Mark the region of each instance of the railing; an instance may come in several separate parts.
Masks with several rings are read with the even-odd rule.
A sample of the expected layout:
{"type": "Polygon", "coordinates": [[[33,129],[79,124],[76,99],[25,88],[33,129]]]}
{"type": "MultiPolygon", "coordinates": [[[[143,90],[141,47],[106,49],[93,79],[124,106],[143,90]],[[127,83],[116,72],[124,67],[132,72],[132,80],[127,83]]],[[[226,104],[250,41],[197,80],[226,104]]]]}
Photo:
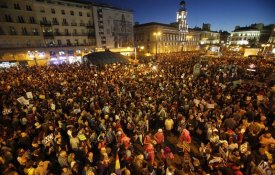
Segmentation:
{"type": "Polygon", "coordinates": [[[88,28],[94,28],[94,25],[89,23],[87,23],[86,26],[88,28]]]}
{"type": "Polygon", "coordinates": [[[53,21],[52,24],[55,25],[59,25],[59,22],[55,21],[53,21]]]}
{"type": "Polygon", "coordinates": [[[51,22],[45,21],[40,21],[40,25],[52,25],[51,22]]]}
{"type": "Polygon", "coordinates": [[[62,25],[64,26],[68,26],[70,25],[66,22],[62,22],[62,25]]]}
{"type": "Polygon", "coordinates": [[[43,32],[43,36],[46,38],[53,38],[54,36],[53,32],[43,32]]]}
{"type": "Polygon", "coordinates": [[[77,26],[77,23],[71,23],[71,26],[77,26]]]}

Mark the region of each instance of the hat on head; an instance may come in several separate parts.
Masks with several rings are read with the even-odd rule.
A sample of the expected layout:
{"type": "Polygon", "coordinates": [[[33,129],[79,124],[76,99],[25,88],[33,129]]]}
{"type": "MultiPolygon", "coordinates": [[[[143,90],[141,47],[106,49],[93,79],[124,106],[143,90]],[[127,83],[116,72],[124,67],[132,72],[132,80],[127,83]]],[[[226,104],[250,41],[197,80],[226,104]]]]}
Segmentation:
{"type": "Polygon", "coordinates": [[[158,132],[162,132],[164,131],[160,128],[159,130],[158,128],[158,132]]]}

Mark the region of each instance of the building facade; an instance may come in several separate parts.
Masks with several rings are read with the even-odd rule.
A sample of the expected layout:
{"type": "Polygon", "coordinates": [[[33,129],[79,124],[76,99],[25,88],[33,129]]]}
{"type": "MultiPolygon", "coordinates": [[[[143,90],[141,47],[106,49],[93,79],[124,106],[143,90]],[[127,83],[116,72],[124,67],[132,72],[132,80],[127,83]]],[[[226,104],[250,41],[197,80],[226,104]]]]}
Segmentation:
{"type": "Polygon", "coordinates": [[[33,0],[27,0],[23,1],[17,0],[0,0],[0,6],[1,10],[0,11],[0,48],[16,48],[39,47],[43,47],[44,45],[42,31],[37,19],[33,0]]]}
{"type": "Polygon", "coordinates": [[[107,6],[93,6],[93,14],[95,23],[96,37],[97,47],[104,48],[115,48],[132,46],[133,44],[133,26],[134,24],[133,19],[133,15],[132,11],[123,10],[115,8],[111,8],[107,6]]]}
{"type": "Polygon", "coordinates": [[[231,34],[229,44],[232,45],[247,45],[259,42],[260,36],[260,30],[256,28],[250,27],[245,27],[239,28],[241,27],[236,27],[234,31],[231,34]]]}
{"type": "Polygon", "coordinates": [[[133,42],[133,12],[109,6],[105,4],[92,3],[80,0],[0,0],[0,56],[2,60],[18,59],[33,60],[45,59],[62,62],[78,58],[98,48],[113,48],[125,46],[133,42]]]}
{"type": "Polygon", "coordinates": [[[138,48],[142,47],[144,52],[149,53],[155,54],[156,52],[159,53],[164,53],[175,52],[179,51],[179,35],[178,28],[170,25],[158,23],[149,23],[138,25],[135,26],[134,29],[135,47],[139,47],[138,48]],[[159,35],[153,35],[157,33],[159,33],[159,35]]]}

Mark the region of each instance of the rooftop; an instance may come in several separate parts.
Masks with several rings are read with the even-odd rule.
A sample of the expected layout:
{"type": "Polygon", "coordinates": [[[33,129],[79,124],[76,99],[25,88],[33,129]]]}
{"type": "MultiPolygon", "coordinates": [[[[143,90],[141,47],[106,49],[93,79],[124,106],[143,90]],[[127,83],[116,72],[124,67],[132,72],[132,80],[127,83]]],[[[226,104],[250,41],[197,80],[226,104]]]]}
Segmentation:
{"type": "Polygon", "coordinates": [[[167,27],[178,28],[174,26],[173,25],[161,23],[155,22],[149,22],[151,23],[146,23],[133,26],[135,27],[135,28],[147,26],[153,26],[154,25],[167,27]]]}
{"type": "MultiPolygon", "coordinates": [[[[101,2],[98,2],[90,0],[55,0],[58,1],[69,2],[73,3],[77,3],[91,5],[100,7],[104,7],[114,9],[120,10],[124,11],[133,12],[133,11],[129,9],[125,9],[113,6],[109,4],[101,2]]],[[[38,0],[41,1],[47,1],[45,0],[38,0]]]]}
{"type": "Polygon", "coordinates": [[[234,30],[234,32],[248,31],[259,31],[259,29],[252,27],[241,27],[234,30]]]}

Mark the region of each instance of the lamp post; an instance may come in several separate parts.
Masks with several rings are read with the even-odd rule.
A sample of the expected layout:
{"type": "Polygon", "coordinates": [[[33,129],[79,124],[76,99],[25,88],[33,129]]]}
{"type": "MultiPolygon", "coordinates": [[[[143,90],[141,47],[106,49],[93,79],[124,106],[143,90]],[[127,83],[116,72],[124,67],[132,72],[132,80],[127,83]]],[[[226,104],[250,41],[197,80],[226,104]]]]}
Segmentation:
{"type": "Polygon", "coordinates": [[[263,52],[261,53],[265,54],[266,47],[269,47],[271,45],[269,44],[263,44],[260,46],[264,47],[263,50],[263,52]]]}
{"type": "Polygon", "coordinates": [[[157,48],[158,43],[158,39],[157,41],[158,36],[162,35],[161,34],[161,32],[154,32],[153,35],[155,36],[156,44],[156,61],[157,59],[157,49],[158,47],[157,48]]]}

